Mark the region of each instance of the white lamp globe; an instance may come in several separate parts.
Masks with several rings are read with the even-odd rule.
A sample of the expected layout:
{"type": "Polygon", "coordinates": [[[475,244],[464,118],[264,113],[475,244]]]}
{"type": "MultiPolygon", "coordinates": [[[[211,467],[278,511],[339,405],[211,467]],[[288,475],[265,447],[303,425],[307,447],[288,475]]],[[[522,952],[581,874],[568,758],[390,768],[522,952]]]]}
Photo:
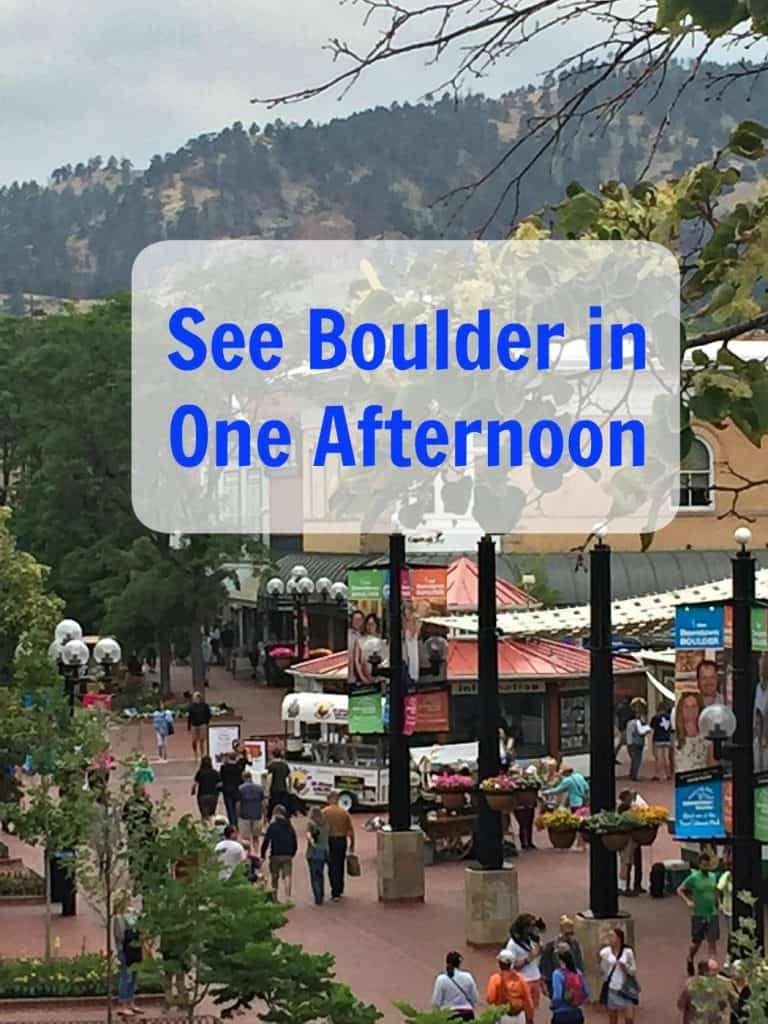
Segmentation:
{"type": "Polygon", "coordinates": [[[699,734],[710,739],[731,738],[736,731],[737,721],[734,712],[726,705],[715,704],[704,709],[699,716],[699,734]]]}
{"type": "Polygon", "coordinates": [[[285,586],[282,579],[278,577],[273,577],[267,582],[266,589],[268,596],[279,596],[283,594],[285,590],[285,586]]]}
{"type": "Polygon", "coordinates": [[[57,663],[62,659],[63,645],[56,640],[55,640],[49,645],[48,652],[48,657],[52,662],[57,663]]]}
{"type": "Polygon", "coordinates": [[[122,655],[121,649],[119,644],[114,638],[108,637],[104,637],[96,643],[93,654],[95,660],[98,664],[105,665],[115,665],[120,662],[122,655]]]}
{"type": "Polygon", "coordinates": [[[326,577],[322,577],[317,580],[316,587],[317,592],[325,597],[331,592],[332,586],[332,581],[326,577]]]}
{"type": "Polygon", "coordinates": [[[737,543],[745,547],[752,541],[752,532],[747,526],[741,526],[736,529],[734,533],[734,538],[737,543]]]}
{"type": "Polygon", "coordinates": [[[298,591],[298,585],[299,581],[298,578],[291,577],[287,583],[286,590],[289,595],[295,595],[298,591]]]}
{"type": "Polygon", "coordinates": [[[65,665],[75,667],[83,667],[88,664],[90,653],[86,644],[80,639],[72,639],[65,644],[62,650],[62,659],[65,665]]]}
{"type": "Polygon", "coordinates": [[[64,619],[59,622],[55,628],[54,634],[55,640],[59,642],[62,646],[72,640],[82,640],[83,632],[82,628],[76,620],[70,619],[64,619]]]}
{"type": "Polygon", "coordinates": [[[298,592],[306,597],[315,592],[315,585],[311,578],[305,575],[298,580],[296,586],[298,592]]]}
{"type": "Polygon", "coordinates": [[[297,580],[303,577],[308,576],[308,572],[305,566],[299,564],[293,566],[290,573],[291,577],[297,580]]]}
{"type": "Polygon", "coordinates": [[[332,585],[330,592],[333,599],[337,601],[343,601],[347,599],[348,593],[348,587],[342,582],[337,582],[332,585]]]}

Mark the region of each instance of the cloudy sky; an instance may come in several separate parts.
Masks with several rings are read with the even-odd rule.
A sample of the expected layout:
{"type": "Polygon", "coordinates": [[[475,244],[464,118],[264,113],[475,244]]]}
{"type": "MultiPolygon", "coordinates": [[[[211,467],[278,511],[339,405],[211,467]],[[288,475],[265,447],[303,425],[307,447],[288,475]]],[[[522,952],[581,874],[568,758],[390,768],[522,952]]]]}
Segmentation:
{"type": "MultiPolygon", "coordinates": [[[[329,0],[221,0],[203,5],[200,0],[136,0],[127,6],[122,0],[64,0],[5,0],[0,7],[0,36],[3,40],[3,57],[0,63],[0,184],[34,177],[44,181],[53,167],[99,155],[129,156],[137,166],[145,166],[153,153],[173,151],[189,138],[239,120],[263,124],[270,118],[325,120],[361,108],[419,96],[442,81],[441,68],[424,69],[423,58],[386,65],[367,76],[341,104],[334,95],[271,113],[250,104],[250,97],[280,94],[323,79],[334,67],[322,47],[329,36],[338,35],[353,42],[361,37],[361,6],[329,0]]],[[[549,34],[544,54],[540,46],[527,47],[513,63],[508,62],[483,84],[482,90],[492,95],[536,78],[542,68],[573,45],[573,31],[549,34]]]]}

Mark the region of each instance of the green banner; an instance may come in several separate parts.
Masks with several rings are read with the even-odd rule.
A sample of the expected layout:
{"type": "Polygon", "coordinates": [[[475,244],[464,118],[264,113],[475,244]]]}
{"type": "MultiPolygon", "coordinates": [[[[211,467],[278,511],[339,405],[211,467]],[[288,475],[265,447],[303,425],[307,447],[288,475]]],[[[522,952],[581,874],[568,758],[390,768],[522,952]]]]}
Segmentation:
{"type": "Polygon", "coordinates": [[[382,600],[385,577],[385,570],[377,569],[349,570],[347,574],[348,597],[349,601],[364,600],[382,600]]]}
{"type": "Polygon", "coordinates": [[[348,729],[350,734],[359,734],[382,733],[383,729],[382,700],[381,694],[377,693],[356,695],[352,694],[349,697],[349,706],[348,729]]]}
{"type": "Polygon", "coordinates": [[[752,647],[753,651],[763,651],[768,650],[768,609],[762,608],[753,608],[751,611],[751,625],[752,647]]]}
{"type": "Polygon", "coordinates": [[[763,843],[768,843],[768,786],[763,785],[755,787],[754,794],[754,813],[755,839],[763,843]]]}

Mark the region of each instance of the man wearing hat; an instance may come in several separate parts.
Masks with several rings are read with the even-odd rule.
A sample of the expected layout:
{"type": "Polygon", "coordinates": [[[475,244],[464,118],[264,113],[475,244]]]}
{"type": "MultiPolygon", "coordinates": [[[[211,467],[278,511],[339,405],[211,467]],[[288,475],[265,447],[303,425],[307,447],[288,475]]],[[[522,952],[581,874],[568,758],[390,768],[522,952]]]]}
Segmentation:
{"type": "Polygon", "coordinates": [[[575,966],[578,971],[584,972],[583,954],[579,943],[575,936],[575,923],[570,917],[563,915],[560,919],[558,936],[544,945],[539,967],[547,996],[551,996],[552,987],[551,983],[553,974],[559,965],[558,956],[561,951],[569,951],[573,957],[575,966]]]}
{"type": "Polygon", "coordinates": [[[499,1024],[525,1024],[527,1018],[533,1019],[534,1007],[528,984],[519,972],[514,969],[514,953],[505,949],[498,954],[498,971],[491,976],[487,985],[486,1002],[489,1006],[505,1007],[506,1011],[499,1024]]]}

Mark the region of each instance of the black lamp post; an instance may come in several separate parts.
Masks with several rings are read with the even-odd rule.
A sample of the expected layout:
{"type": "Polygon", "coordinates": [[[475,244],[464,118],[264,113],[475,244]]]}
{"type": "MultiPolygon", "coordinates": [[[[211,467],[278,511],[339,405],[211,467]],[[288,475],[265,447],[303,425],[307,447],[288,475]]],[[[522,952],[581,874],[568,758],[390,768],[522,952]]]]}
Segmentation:
{"type": "MultiPolygon", "coordinates": [[[[498,657],[496,619],[495,545],[492,537],[486,534],[478,543],[478,770],[480,781],[497,775],[500,770],[498,728],[500,717],[498,687],[498,657]]],[[[500,813],[491,809],[486,800],[480,797],[478,809],[477,834],[478,860],[482,870],[500,870],[503,866],[503,840],[500,813]]]]}
{"type": "Polygon", "coordinates": [[[401,576],[405,566],[405,535],[396,533],[389,536],[389,636],[390,652],[389,656],[390,674],[389,699],[389,823],[392,830],[398,832],[407,831],[411,828],[409,741],[404,733],[406,685],[403,658],[402,631],[401,576]]]}
{"type": "MultiPolygon", "coordinates": [[[[605,529],[600,526],[596,531],[598,539],[590,554],[590,614],[591,618],[590,667],[590,800],[592,813],[615,810],[614,691],[611,613],[611,549],[604,541],[605,529]]],[[[618,888],[616,855],[599,842],[591,842],[590,847],[590,908],[592,916],[598,919],[613,918],[618,915],[618,888]]]]}
{"type": "Polygon", "coordinates": [[[747,547],[751,539],[751,531],[741,526],[734,535],[741,548],[733,559],[733,645],[732,662],[733,708],[736,719],[736,727],[730,751],[733,775],[733,829],[732,844],[733,856],[732,873],[734,902],[733,923],[737,928],[741,920],[752,919],[755,923],[755,940],[760,949],[764,944],[763,910],[759,899],[761,887],[761,846],[754,837],[753,713],[756,682],[752,654],[751,611],[755,596],[755,559],[747,547]],[[756,901],[753,906],[740,898],[743,891],[756,901]]]}

